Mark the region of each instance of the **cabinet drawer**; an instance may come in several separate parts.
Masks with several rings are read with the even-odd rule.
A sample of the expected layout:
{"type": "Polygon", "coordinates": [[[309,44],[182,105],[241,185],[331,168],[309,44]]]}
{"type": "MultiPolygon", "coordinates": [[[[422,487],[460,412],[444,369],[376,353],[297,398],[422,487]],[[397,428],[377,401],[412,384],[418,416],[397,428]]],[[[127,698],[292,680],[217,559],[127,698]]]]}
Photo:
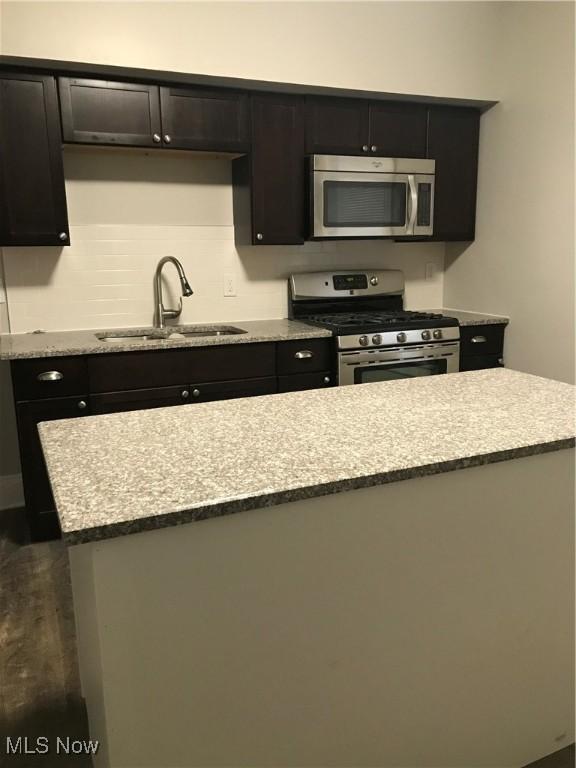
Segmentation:
{"type": "Polygon", "coordinates": [[[190,388],[190,398],[188,402],[204,402],[255,396],[277,393],[276,377],[267,377],[257,379],[239,380],[224,382],[211,382],[192,384],[190,388]]]}
{"type": "Polygon", "coordinates": [[[19,401],[46,398],[66,397],[72,395],[79,395],[88,391],[87,365],[85,357],[54,357],[15,361],[12,362],[12,374],[15,400],[19,401]]]}
{"type": "Polygon", "coordinates": [[[492,368],[500,367],[504,367],[503,358],[498,354],[494,355],[472,355],[460,357],[460,371],[468,371],[492,368]]]}
{"type": "Polygon", "coordinates": [[[483,355],[490,354],[501,355],[503,350],[505,325],[477,325],[475,326],[464,326],[460,328],[460,351],[462,356],[471,355],[483,355]]]}
{"type": "Polygon", "coordinates": [[[333,365],[333,346],[332,339],[306,339],[296,341],[282,342],[278,344],[277,357],[277,368],[279,376],[293,374],[319,372],[331,369],[333,365]]]}
{"type": "Polygon", "coordinates": [[[262,343],[166,350],[157,350],[146,352],[116,353],[109,355],[98,355],[88,359],[91,392],[98,393],[179,385],[186,386],[191,382],[198,383],[270,376],[275,375],[275,349],[273,343],[262,343]]]}
{"type": "Polygon", "coordinates": [[[305,390],[330,387],[335,384],[335,377],[330,371],[326,370],[318,373],[309,373],[298,375],[278,376],[278,391],[282,393],[294,391],[301,391],[305,390]]]}

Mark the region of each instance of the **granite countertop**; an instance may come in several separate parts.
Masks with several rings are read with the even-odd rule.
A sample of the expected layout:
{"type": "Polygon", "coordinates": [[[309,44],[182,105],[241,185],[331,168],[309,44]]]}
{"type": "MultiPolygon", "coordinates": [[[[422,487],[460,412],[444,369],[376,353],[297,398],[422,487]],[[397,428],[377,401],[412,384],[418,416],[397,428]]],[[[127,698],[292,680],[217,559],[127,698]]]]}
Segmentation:
{"type": "Polygon", "coordinates": [[[486,370],[318,390],[48,422],[40,425],[40,433],[65,542],[74,544],[209,518],[297,500],[570,447],[574,445],[575,429],[574,418],[575,386],[505,369],[486,370]]]}
{"type": "MultiPolygon", "coordinates": [[[[39,333],[7,334],[0,335],[0,360],[7,360],[75,355],[81,355],[150,350],[265,342],[305,339],[331,336],[330,331],[300,322],[286,319],[247,321],[223,323],[218,325],[234,326],[243,329],[246,333],[231,335],[178,338],[171,339],[129,340],[112,343],[100,340],[96,334],[123,332],[129,334],[139,330],[134,328],[124,329],[83,330],[39,333]]],[[[195,328],[191,325],[179,327],[195,328]]]]}
{"type": "Polygon", "coordinates": [[[447,316],[456,318],[461,326],[487,325],[496,324],[503,324],[507,325],[509,322],[509,318],[504,316],[485,314],[475,312],[471,312],[458,309],[445,308],[435,309],[431,309],[421,310],[430,312],[439,313],[447,316]]]}

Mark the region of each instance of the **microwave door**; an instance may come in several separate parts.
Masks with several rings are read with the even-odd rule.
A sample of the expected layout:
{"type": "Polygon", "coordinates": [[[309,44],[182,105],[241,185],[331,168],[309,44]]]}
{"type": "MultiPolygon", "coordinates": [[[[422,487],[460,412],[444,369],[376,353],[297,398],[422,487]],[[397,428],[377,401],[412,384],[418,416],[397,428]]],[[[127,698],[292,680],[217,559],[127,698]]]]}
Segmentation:
{"type": "Polygon", "coordinates": [[[331,172],[314,171],[313,176],[313,216],[315,237],[368,237],[401,236],[407,234],[409,198],[408,174],[378,173],[331,172]]]}

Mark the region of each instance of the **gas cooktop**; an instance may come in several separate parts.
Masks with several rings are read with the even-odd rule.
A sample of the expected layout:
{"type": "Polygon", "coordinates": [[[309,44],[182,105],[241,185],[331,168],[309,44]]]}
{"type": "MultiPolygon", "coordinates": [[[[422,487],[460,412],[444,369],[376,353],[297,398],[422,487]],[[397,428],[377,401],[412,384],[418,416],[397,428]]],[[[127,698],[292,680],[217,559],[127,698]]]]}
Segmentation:
{"type": "Polygon", "coordinates": [[[378,311],[331,313],[322,313],[299,316],[299,320],[331,330],[333,334],[338,336],[355,333],[370,333],[378,331],[394,331],[458,326],[458,322],[455,318],[447,317],[440,314],[403,310],[399,311],[378,311]]]}

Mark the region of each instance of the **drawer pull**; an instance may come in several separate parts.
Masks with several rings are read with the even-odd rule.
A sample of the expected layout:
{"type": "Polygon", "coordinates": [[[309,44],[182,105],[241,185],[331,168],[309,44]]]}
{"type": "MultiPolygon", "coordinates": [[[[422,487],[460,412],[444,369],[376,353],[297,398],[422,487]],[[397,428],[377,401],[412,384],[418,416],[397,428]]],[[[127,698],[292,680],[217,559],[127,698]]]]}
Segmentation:
{"type": "Polygon", "coordinates": [[[199,397],[201,393],[199,389],[196,388],[192,390],[192,393],[193,397],[199,397]]]}
{"type": "Polygon", "coordinates": [[[37,380],[43,382],[51,382],[63,380],[64,376],[62,372],[53,370],[54,371],[48,371],[38,374],[37,380]]]}
{"type": "Polygon", "coordinates": [[[326,384],[328,384],[332,381],[331,380],[330,376],[326,376],[323,378],[323,382],[326,384]]]}
{"type": "Polygon", "coordinates": [[[303,350],[296,352],[294,356],[297,359],[309,359],[313,357],[313,352],[309,350],[303,350]]]}
{"type": "Polygon", "coordinates": [[[504,360],[501,356],[499,359],[498,357],[498,362],[499,366],[504,366],[504,360]]]}
{"type": "Polygon", "coordinates": [[[488,342],[486,337],[482,335],[477,335],[479,336],[473,336],[471,339],[471,343],[484,343],[488,342]]]}
{"type": "Polygon", "coordinates": [[[87,408],[87,402],[82,400],[78,402],[78,408],[81,410],[83,410],[87,408]]]}

